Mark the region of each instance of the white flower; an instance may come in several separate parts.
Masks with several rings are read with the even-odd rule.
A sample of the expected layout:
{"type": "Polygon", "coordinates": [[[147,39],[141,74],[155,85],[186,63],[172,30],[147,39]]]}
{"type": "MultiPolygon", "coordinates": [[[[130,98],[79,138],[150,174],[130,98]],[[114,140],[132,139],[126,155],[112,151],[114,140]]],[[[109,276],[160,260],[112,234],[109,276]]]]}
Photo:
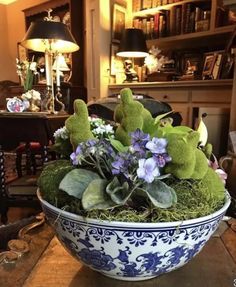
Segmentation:
{"type": "Polygon", "coordinates": [[[53,135],[55,139],[60,138],[64,139],[68,139],[69,137],[69,133],[67,129],[66,130],[66,126],[65,126],[61,128],[60,128],[54,132],[54,135],[53,135]]]}

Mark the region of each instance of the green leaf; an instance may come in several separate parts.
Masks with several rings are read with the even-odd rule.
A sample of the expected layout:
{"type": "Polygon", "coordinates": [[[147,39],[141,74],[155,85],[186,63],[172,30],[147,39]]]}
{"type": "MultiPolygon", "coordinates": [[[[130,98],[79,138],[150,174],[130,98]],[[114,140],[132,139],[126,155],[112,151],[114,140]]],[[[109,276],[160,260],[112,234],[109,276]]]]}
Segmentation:
{"type": "Polygon", "coordinates": [[[170,207],[177,202],[177,197],[175,192],[174,189],[167,185],[163,182],[159,180],[156,180],[150,184],[146,184],[144,188],[141,189],[142,191],[146,193],[148,197],[151,201],[155,207],[164,208],[168,208],[170,207]]]}
{"type": "Polygon", "coordinates": [[[100,209],[108,209],[113,207],[117,205],[109,198],[105,191],[108,181],[104,179],[94,179],[88,186],[84,192],[82,196],[82,205],[85,210],[100,209]]]}
{"type": "Polygon", "coordinates": [[[112,201],[119,205],[124,205],[130,197],[132,192],[130,190],[129,186],[127,182],[124,182],[121,186],[117,177],[114,177],[112,181],[107,185],[106,190],[107,194],[111,196],[112,201]]]}
{"type": "Polygon", "coordinates": [[[159,115],[155,118],[154,123],[154,124],[158,124],[160,120],[166,116],[167,115],[173,112],[174,111],[169,111],[169,112],[159,115]]]}
{"type": "Polygon", "coordinates": [[[100,177],[98,174],[88,170],[82,169],[74,169],[65,176],[60,183],[59,188],[64,191],[70,195],[75,197],[79,199],[81,199],[84,192],[92,180],[96,179],[100,179],[100,177]]]}
{"type": "Polygon", "coordinates": [[[110,137],[109,136],[109,140],[111,144],[116,150],[120,152],[124,152],[128,151],[129,146],[128,148],[128,146],[124,146],[119,140],[114,139],[110,137]]]}

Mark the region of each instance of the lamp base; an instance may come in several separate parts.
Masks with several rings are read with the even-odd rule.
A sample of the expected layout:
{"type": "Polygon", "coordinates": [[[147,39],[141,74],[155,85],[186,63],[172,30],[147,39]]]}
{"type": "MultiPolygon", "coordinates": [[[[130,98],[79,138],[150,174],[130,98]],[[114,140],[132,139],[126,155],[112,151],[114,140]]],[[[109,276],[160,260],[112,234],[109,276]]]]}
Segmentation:
{"type": "Polygon", "coordinates": [[[55,98],[55,104],[59,106],[60,109],[59,109],[58,113],[63,114],[67,113],[65,111],[65,106],[63,102],[58,99],[62,98],[62,95],[61,91],[60,86],[57,86],[57,88],[55,98]]]}
{"type": "Polygon", "coordinates": [[[54,106],[54,97],[53,92],[51,86],[47,86],[47,88],[46,93],[41,105],[41,111],[46,112],[53,114],[57,113],[56,112],[54,106]]]}

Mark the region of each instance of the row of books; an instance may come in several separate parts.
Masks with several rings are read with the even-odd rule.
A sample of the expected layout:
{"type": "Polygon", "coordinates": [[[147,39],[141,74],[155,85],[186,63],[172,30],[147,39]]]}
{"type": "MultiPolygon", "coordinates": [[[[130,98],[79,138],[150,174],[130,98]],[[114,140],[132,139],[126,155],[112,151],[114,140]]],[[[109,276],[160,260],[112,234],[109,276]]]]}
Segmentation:
{"type": "Polygon", "coordinates": [[[209,29],[210,19],[210,10],[204,10],[197,6],[191,3],[186,3],[182,5],[174,6],[169,10],[161,10],[154,15],[147,17],[138,17],[133,19],[133,27],[135,28],[142,29],[147,39],[153,39],[183,34],[203,31],[207,31],[209,29]]]}
{"type": "Polygon", "coordinates": [[[181,0],[133,0],[132,4],[132,8],[133,12],[137,12],[142,10],[154,8],[165,5],[181,2],[181,0]]]}

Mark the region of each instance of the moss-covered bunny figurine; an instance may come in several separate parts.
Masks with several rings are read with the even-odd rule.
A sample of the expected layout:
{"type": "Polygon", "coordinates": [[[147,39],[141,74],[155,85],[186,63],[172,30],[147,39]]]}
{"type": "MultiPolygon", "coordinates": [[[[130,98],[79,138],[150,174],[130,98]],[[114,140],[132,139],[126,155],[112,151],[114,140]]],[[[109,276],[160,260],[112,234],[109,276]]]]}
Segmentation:
{"type": "Polygon", "coordinates": [[[121,97],[121,103],[117,105],[117,106],[114,112],[114,119],[119,125],[116,131],[116,139],[117,139],[127,146],[130,145],[130,136],[129,134],[137,129],[141,129],[143,132],[151,134],[154,127],[154,120],[150,112],[146,109],[144,107],[141,103],[133,99],[133,95],[131,89],[127,88],[123,88],[120,93],[121,97]]]}
{"type": "Polygon", "coordinates": [[[130,138],[129,133],[134,131],[137,129],[142,129],[143,125],[143,119],[142,115],[143,105],[137,101],[133,100],[133,96],[131,90],[127,88],[123,89],[122,89],[120,93],[121,97],[121,102],[116,108],[114,112],[114,120],[118,122],[119,124],[116,131],[115,135],[116,139],[117,139],[127,146],[130,145],[130,138]]]}
{"type": "Polygon", "coordinates": [[[172,159],[165,169],[165,172],[170,173],[176,177],[180,179],[194,179],[201,180],[209,192],[209,196],[213,196],[222,199],[224,198],[224,185],[220,178],[212,168],[208,164],[208,160],[206,156],[203,151],[198,148],[199,138],[199,133],[193,130],[185,134],[181,133],[170,133],[166,135],[168,142],[167,149],[168,153],[172,159]]]}
{"type": "Polygon", "coordinates": [[[86,104],[83,100],[78,99],[74,101],[74,114],[69,117],[65,122],[66,127],[69,132],[70,136],[70,140],[74,150],[77,148],[78,144],[84,141],[94,138],[94,137],[90,129],[90,124],[88,118],[88,110],[86,104]]]}

